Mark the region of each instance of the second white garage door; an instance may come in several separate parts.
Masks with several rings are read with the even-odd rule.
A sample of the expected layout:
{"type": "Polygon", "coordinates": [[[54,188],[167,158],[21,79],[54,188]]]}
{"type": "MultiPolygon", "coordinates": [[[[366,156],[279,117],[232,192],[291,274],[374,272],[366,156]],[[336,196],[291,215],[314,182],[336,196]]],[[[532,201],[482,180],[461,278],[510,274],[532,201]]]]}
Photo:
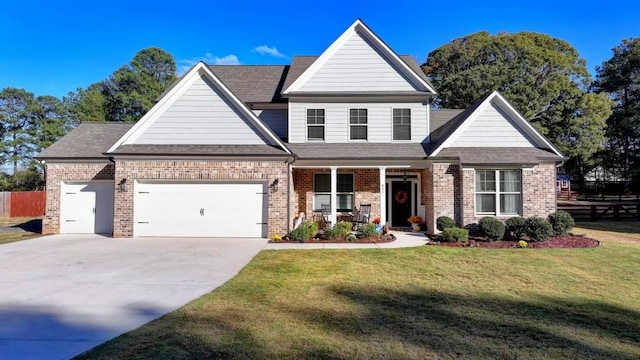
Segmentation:
{"type": "Polygon", "coordinates": [[[265,184],[259,183],[185,183],[139,182],[135,184],[134,209],[134,236],[143,236],[202,237],[265,237],[267,228],[266,193],[265,184]]]}

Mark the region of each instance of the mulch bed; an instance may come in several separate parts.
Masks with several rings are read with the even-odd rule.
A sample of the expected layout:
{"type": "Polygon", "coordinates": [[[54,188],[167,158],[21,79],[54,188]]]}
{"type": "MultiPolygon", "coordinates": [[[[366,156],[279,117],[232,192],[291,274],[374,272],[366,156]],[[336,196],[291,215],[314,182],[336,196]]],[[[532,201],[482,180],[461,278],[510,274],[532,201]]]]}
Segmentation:
{"type": "MultiPolygon", "coordinates": [[[[390,233],[385,235],[381,235],[369,238],[359,238],[354,241],[349,241],[344,238],[333,239],[328,239],[322,236],[310,239],[304,243],[386,243],[396,241],[396,236],[390,233]]],[[[298,241],[292,240],[287,237],[283,237],[282,241],[277,241],[270,240],[269,243],[299,243],[298,241]]]]}
{"type": "MultiPolygon", "coordinates": [[[[527,241],[527,248],[583,248],[596,247],[600,245],[599,241],[584,236],[576,235],[554,236],[543,242],[537,242],[527,241]]],[[[516,248],[518,241],[497,241],[491,242],[482,237],[471,237],[470,235],[469,240],[474,242],[476,247],[489,248],[516,248]]],[[[440,236],[435,236],[431,238],[435,242],[429,243],[432,245],[455,247],[460,247],[469,246],[469,244],[442,242],[440,236]]]]}

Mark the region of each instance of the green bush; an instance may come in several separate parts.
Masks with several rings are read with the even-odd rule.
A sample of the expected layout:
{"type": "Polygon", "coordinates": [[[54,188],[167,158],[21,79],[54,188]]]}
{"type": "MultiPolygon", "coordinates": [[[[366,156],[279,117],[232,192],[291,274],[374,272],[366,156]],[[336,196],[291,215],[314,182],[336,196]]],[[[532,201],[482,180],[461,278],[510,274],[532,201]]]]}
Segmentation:
{"type": "Polygon", "coordinates": [[[436,223],[437,229],[440,231],[444,231],[445,229],[455,227],[456,225],[455,221],[451,218],[447,216],[441,216],[437,218],[436,223]]]}
{"type": "Polygon", "coordinates": [[[488,240],[493,241],[502,239],[505,233],[505,224],[497,218],[491,217],[484,217],[479,220],[478,226],[481,232],[488,240]]]}
{"type": "Polygon", "coordinates": [[[346,240],[350,242],[353,242],[357,240],[357,237],[353,234],[349,234],[346,236],[346,240]]]}
{"type": "Polygon", "coordinates": [[[505,223],[506,228],[510,235],[512,239],[516,240],[520,240],[525,233],[526,233],[525,228],[525,218],[517,216],[519,217],[513,217],[506,220],[505,223]]]}
{"type": "Polygon", "coordinates": [[[360,229],[360,233],[363,238],[369,238],[373,237],[377,235],[376,228],[376,224],[363,224],[360,229]]]}
{"type": "Polygon", "coordinates": [[[457,242],[468,243],[468,230],[456,227],[451,227],[443,230],[442,237],[443,241],[450,242],[457,242]]]}
{"type": "Polygon", "coordinates": [[[341,221],[336,224],[333,228],[325,230],[324,234],[328,238],[332,240],[338,239],[340,238],[344,238],[351,233],[352,224],[351,222],[341,221]]]}
{"type": "Polygon", "coordinates": [[[295,229],[289,234],[292,239],[300,242],[304,242],[316,234],[318,230],[318,225],[313,221],[309,220],[305,220],[295,229]]]}
{"type": "Polygon", "coordinates": [[[525,230],[527,235],[530,239],[530,241],[546,241],[553,232],[553,229],[549,221],[546,219],[538,217],[530,217],[525,220],[525,230]]]}
{"type": "Polygon", "coordinates": [[[548,216],[548,220],[552,227],[554,235],[566,235],[575,225],[574,219],[572,217],[568,212],[562,210],[558,210],[548,216]]]}

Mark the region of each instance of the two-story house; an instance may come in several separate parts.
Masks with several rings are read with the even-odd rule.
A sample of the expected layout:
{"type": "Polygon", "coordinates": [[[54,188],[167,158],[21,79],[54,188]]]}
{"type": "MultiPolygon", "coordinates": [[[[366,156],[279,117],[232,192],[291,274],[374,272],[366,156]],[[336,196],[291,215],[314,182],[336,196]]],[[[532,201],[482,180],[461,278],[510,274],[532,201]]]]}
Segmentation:
{"type": "Polygon", "coordinates": [[[288,232],[297,213],[327,208],[332,222],[365,203],[372,205],[372,216],[394,227],[408,226],[407,217],[417,214],[425,218],[429,231],[434,231],[437,216],[448,215],[464,226],[484,216],[545,216],[555,210],[555,168],[564,156],[498,93],[488,94],[466,110],[432,110],[429,103],[436,92],[412,57],[399,56],[361,21],[357,20],[319,56],[295,56],[290,66],[210,66],[199,62],[162,95],[157,104],[136,124],[108,123],[84,123],[38,156],[47,163],[47,209],[43,224],[43,233],[113,233],[114,237],[153,236],[264,237],[288,232]]]}

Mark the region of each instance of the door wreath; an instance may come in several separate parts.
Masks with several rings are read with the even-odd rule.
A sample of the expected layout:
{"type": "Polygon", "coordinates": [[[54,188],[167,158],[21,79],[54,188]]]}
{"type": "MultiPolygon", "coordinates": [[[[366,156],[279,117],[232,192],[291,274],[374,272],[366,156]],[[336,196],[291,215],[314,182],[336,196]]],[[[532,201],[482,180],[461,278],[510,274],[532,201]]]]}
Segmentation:
{"type": "Polygon", "coordinates": [[[407,202],[408,200],[408,196],[407,192],[401,190],[401,191],[396,192],[396,193],[394,196],[396,202],[400,204],[403,204],[407,202]]]}

